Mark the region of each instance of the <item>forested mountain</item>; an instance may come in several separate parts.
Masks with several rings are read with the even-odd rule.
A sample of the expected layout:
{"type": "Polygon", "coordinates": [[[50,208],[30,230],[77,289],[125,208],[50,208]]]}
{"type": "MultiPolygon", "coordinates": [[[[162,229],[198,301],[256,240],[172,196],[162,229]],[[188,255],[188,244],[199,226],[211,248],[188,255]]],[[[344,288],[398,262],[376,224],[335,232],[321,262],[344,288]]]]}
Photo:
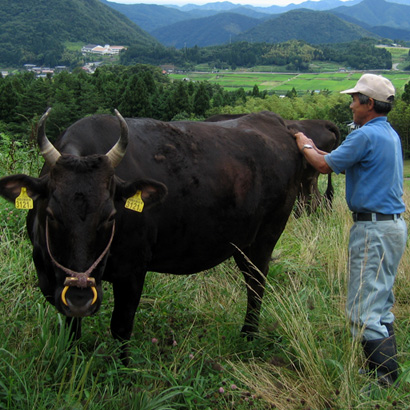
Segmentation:
{"type": "Polygon", "coordinates": [[[352,16],[331,10],[330,12],[341,19],[354,24],[361,27],[370,32],[384,39],[390,39],[394,41],[410,41],[410,29],[401,29],[392,27],[384,26],[372,26],[363,21],[358,20],[352,16]]]}
{"type": "Polygon", "coordinates": [[[410,30],[404,30],[390,27],[382,26],[371,27],[371,32],[378,35],[383,38],[393,39],[395,41],[397,40],[410,41],[410,30]]]}
{"type": "Polygon", "coordinates": [[[237,36],[237,39],[252,42],[261,42],[278,43],[293,39],[298,39],[303,40],[311,44],[336,43],[347,42],[359,39],[363,37],[377,37],[363,28],[343,20],[328,12],[317,12],[305,9],[299,10],[293,10],[273,18],[257,26],[245,33],[237,36]]]}
{"type": "Polygon", "coordinates": [[[234,13],[221,13],[214,16],[198,19],[183,21],[164,27],[153,30],[152,35],[159,40],[162,44],[178,48],[199,46],[201,47],[219,44],[224,44],[229,42],[239,34],[244,32],[259,24],[261,20],[234,13]]]}
{"type": "Polygon", "coordinates": [[[101,44],[123,45],[138,44],[146,46],[157,44],[156,40],[137,26],[123,15],[104,5],[98,0],[0,0],[0,64],[17,65],[28,63],[52,65],[63,64],[70,57],[65,54],[65,42],[79,42],[101,44]]]}
{"type": "Polygon", "coordinates": [[[410,5],[398,4],[390,1],[388,2],[384,0],[363,0],[358,4],[350,7],[342,6],[332,10],[335,12],[344,14],[364,22],[370,26],[384,26],[403,29],[410,29],[410,5]]]}

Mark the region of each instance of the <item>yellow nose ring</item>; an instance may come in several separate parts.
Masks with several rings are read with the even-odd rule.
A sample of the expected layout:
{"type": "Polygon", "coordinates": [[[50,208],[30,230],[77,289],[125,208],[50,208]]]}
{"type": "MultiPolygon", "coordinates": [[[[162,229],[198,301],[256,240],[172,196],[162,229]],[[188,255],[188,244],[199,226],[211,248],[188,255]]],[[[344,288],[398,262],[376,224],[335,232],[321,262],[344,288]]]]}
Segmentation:
{"type": "MultiPolygon", "coordinates": [[[[70,286],[76,286],[76,283],[79,279],[75,277],[66,278],[64,285],[66,285],[65,286],[61,294],[61,299],[64,304],[64,305],[68,306],[68,304],[66,298],[66,294],[70,286]]],[[[98,296],[98,294],[95,285],[95,279],[93,278],[87,278],[87,287],[90,287],[93,293],[93,299],[91,305],[91,306],[94,305],[97,300],[98,296]]]]}

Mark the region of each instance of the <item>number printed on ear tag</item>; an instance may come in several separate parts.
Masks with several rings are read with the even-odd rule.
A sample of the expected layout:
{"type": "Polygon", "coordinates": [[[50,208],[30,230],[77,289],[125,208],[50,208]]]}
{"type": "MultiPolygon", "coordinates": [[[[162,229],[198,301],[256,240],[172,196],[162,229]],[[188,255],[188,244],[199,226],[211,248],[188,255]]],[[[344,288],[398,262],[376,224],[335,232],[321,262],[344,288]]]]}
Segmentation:
{"type": "Polygon", "coordinates": [[[28,196],[27,191],[25,187],[23,187],[22,186],[20,195],[15,199],[15,207],[18,209],[32,209],[33,207],[33,200],[28,196]]]}
{"type": "Polygon", "coordinates": [[[125,204],[125,208],[138,212],[142,212],[144,207],[144,203],[141,196],[142,192],[141,191],[137,191],[135,195],[127,199],[125,204]]]}

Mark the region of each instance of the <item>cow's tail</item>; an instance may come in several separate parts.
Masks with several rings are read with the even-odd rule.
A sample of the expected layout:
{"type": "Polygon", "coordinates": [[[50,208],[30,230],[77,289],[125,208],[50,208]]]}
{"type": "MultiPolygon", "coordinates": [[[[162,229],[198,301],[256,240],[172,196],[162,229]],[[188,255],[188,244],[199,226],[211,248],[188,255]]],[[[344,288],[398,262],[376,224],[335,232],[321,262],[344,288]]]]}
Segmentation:
{"type": "Polygon", "coordinates": [[[331,209],[334,195],[334,188],[332,184],[331,173],[329,173],[328,176],[328,182],[326,191],[324,196],[325,196],[326,205],[327,205],[329,209],[331,209]]]}
{"type": "MultiPolygon", "coordinates": [[[[326,201],[327,206],[328,206],[330,210],[332,207],[333,200],[334,194],[334,188],[332,184],[332,179],[331,177],[332,173],[328,173],[328,182],[326,191],[324,196],[326,201]]],[[[328,127],[329,130],[335,134],[336,140],[333,149],[337,148],[340,143],[341,137],[340,131],[338,127],[333,123],[329,122],[328,127]]]]}

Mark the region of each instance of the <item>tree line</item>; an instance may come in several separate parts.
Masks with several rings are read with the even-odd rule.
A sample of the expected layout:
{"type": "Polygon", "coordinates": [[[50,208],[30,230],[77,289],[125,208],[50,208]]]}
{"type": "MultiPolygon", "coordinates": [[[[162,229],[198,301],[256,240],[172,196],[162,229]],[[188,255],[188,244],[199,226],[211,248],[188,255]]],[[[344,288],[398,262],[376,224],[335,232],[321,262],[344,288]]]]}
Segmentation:
{"type": "MultiPolygon", "coordinates": [[[[386,49],[374,47],[378,42],[373,39],[363,39],[352,42],[336,44],[312,45],[300,40],[292,40],[277,44],[265,43],[253,43],[245,41],[222,45],[205,47],[196,46],[189,48],[177,49],[173,47],[166,47],[158,43],[149,44],[139,42],[131,45],[120,54],[120,65],[150,64],[154,65],[165,64],[173,64],[182,69],[190,70],[199,64],[203,64],[220,69],[234,69],[238,67],[252,67],[258,65],[269,65],[280,66],[289,71],[309,71],[310,64],[314,61],[332,61],[351,68],[363,70],[378,69],[390,69],[392,65],[391,55],[386,49]]],[[[18,43],[12,44],[6,41],[0,44],[1,57],[0,62],[5,66],[16,67],[24,62],[51,66],[64,65],[73,69],[80,67],[85,63],[85,58],[80,51],[64,48],[60,41],[55,37],[43,35],[41,38],[33,35],[33,48],[18,48],[18,43]]]]}
{"type": "Polygon", "coordinates": [[[232,104],[238,100],[243,101],[247,98],[243,89],[233,92],[227,92],[219,85],[212,85],[206,82],[170,81],[169,76],[162,74],[161,68],[139,64],[132,66],[111,65],[99,68],[91,75],[78,68],[71,74],[65,71],[45,78],[37,78],[33,72],[27,72],[0,78],[0,132],[8,132],[16,136],[25,135],[32,130],[33,125],[49,105],[53,107],[48,127],[50,136],[56,137],[68,126],[75,121],[87,115],[98,113],[112,113],[113,108],[117,108],[125,117],[149,117],[167,121],[184,118],[204,118],[208,110],[232,104]]]}
{"type": "MultiPolygon", "coordinates": [[[[114,108],[118,109],[124,117],[148,117],[166,121],[187,119],[194,120],[202,120],[209,116],[224,113],[245,113],[266,110],[275,112],[287,119],[326,119],[334,122],[340,129],[344,137],[349,131],[347,124],[351,123],[352,117],[349,107],[350,98],[345,95],[331,93],[325,90],[318,94],[313,92],[298,97],[297,89],[288,92],[285,98],[261,92],[256,84],[250,92],[245,92],[243,88],[229,92],[220,86],[206,82],[172,81],[158,67],[142,64],[131,66],[103,66],[90,75],[79,68],[72,73],[62,72],[53,77],[37,78],[30,72],[0,78],[0,135],[9,135],[20,142],[34,136],[35,125],[48,106],[53,107],[47,126],[49,135],[53,140],[66,128],[75,121],[88,115],[99,113],[111,113],[114,108]]],[[[405,85],[404,93],[398,96],[393,109],[389,116],[389,120],[401,136],[406,156],[410,156],[410,82],[405,85]]]]}
{"type": "Polygon", "coordinates": [[[207,64],[211,67],[222,69],[228,68],[233,69],[240,67],[252,67],[258,65],[271,65],[282,66],[287,70],[309,71],[309,64],[315,61],[333,61],[352,68],[365,70],[374,69],[390,69],[392,65],[392,58],[390,52],[383,48],[376,48],[377,41],[373,39],[363,39],[347,43],[320,45],[311,45],[301,40],[292,40],[276,44],[264,43],[236,42],[231,44],[205,47],[184,48],[179,50],[171,47],[155,46],[148,50],[141,46],[130,46],[126,52],[121,53],[120,58],[121,64],[126,65],[139,63],[158,64],[171,62],[181,68],[190,69],[199,64],[207,64]]]}

